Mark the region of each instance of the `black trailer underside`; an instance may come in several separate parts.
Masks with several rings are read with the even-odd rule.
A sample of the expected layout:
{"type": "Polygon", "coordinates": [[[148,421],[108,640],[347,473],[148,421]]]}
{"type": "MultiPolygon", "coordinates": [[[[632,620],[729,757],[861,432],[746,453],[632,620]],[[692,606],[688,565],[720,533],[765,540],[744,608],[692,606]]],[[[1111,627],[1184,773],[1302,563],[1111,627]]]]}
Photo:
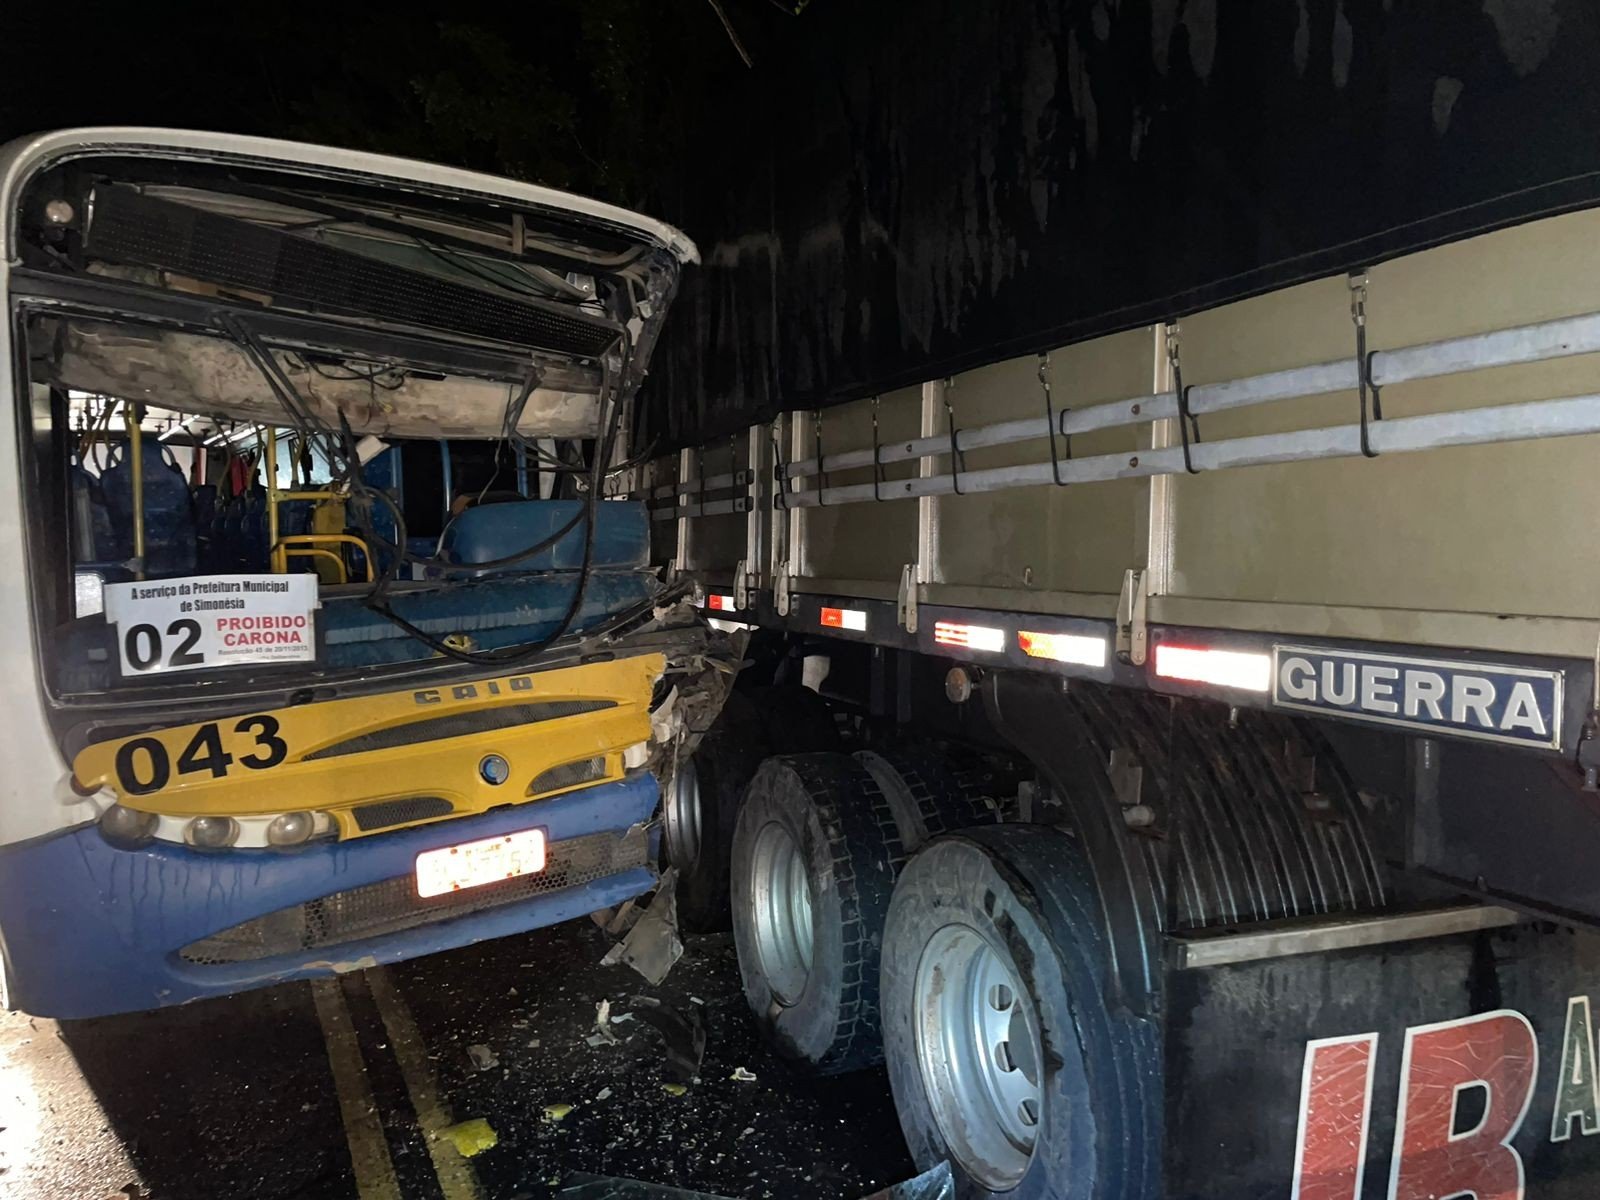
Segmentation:
{"type": "Polygon", "coordinates": [[[904,0],[866,5],[817,3],[763,31],[754,67],[695,118],[698,151],[663,188],[664,213],[699,239],[706,265],[689,276],[651,379],[647,423],[665,448],[722,437],[782,410],[820,407],[1145,323],[1551,213],[1591,205],[1600,197],[1600,76],[1600,9],[1585,0],[1498,0],[1444,6],[1395,0],[1013,0],[980,6],[957,0],[904,0]]]}

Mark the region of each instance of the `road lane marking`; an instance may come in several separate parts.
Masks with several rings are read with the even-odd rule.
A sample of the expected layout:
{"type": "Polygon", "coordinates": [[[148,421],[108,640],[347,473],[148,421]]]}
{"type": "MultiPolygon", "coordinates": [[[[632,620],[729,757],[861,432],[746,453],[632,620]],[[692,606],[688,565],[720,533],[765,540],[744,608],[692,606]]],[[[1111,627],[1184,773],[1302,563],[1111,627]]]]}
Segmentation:
{"type": "Polygon", "coordinates": [[[315,1005],[324,1036],[360,1200],[401,1200],[401,1193],[348,1008],[337,979],[315,979],[310,982],[315,1005]]]}
{"type": "Polygon", "coordinates": [[[368,969],[363,974],[390,1039],[390,1044],[418,1119],[445,1200],[482,1200],[474,1169],[442,1132],[455,1122],[449,1108],[441,1101],[426,1049],[411,1013],[385,968],[368,969]]]}

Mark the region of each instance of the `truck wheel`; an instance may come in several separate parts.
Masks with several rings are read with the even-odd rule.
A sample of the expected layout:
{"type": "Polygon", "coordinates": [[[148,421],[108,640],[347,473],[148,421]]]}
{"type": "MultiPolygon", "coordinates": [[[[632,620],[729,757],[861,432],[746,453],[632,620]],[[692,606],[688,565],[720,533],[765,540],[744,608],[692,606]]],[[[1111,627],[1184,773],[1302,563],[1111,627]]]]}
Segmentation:
{"type": "Polygon", "coordinates": [[[892,812],[866,768],[843,754],[817,753],[767,759],[749,786],[734,834],[732,876],[733,928],[745,994],[763,1032],[778,1053],[817,1073],[834,1074],[881,1062],[878,1016],[880,938],[894,880],[905,858],[892,812]]]}
{"type": "Polygon", "coordinates": [[[999,821],[999,811],[979,792],[963,784],[954,766],[937,753],[860,751],[854,756],[872,775],[893,810],[905,849],[912,852],[932,837],[999,821]]]}
{"type": "Polygon", "coordinates": [[[1146,1197],[1159,1190],[1161,1040],[1155,1025],[1123,1015],[1107,1004],[1108,959],[1095,883],[1076,840],[1056,830],[1002,824],[932,841],[909,862],[894,893],[883,937],[882,991],[885,1056],[901,1125],[919,1169],[950,1161],[960,1197],[1055,1198],[1146,1197]]]}
{"type": "Polygon", "coordinates": [[[678,765],[663,797],[663,837],[667,861],[678,870],[677,904],[680,923],[691,932],[712,932],[729,928],[729,861],[735,823],[745,789],[767,751],[763,726],[753,705],[741,692],[731,693],[716,721],[690,757],[678,765]]]}

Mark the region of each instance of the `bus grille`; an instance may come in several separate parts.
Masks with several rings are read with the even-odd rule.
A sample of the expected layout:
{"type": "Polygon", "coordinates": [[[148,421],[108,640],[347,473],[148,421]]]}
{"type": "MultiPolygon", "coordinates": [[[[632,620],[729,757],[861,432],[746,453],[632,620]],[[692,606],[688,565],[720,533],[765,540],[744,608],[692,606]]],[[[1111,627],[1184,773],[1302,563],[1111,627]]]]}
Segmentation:
{"type": "Polygon", "coordinates": [[[607,772],[607,761],[605,757],[596,757],[549,768],[534,778],[528,790],[529,796],[536,796],[579,785],[604,779],[607,772]]]}
{"type": "Polygon", "coordinates": [[[447,816],[455,810],[450,800],[441,797],[419,796],[370,803],[358,806],[351,810],[358,828],[365,832],[447,816]]]}
{"type": "Polygon", "coordinates": [[[351,941],[376,937],[581,886],[649,863],[649,842],[644,826],[636,826],[623,834],[605,832],[549,843],[544,871],[426,900],[416,895],[414,878],[410,874],[336,893],[258,917],[192,943],[178,951],[182,961],[201,966],[232,964],[335,946],[351,941]]]}

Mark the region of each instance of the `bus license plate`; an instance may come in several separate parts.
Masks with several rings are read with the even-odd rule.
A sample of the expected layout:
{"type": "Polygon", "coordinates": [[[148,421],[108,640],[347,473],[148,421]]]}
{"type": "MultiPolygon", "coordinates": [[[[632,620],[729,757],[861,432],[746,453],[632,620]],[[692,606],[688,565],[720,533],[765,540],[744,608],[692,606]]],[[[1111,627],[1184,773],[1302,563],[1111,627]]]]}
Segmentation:
{"type": "Polygon", "coordinates": [[[428,898],[539,872],[545,867],[546,834],[538,829],[518,832],[423,852],[417,856],[415,868],[418,896],[428,898]]]}

